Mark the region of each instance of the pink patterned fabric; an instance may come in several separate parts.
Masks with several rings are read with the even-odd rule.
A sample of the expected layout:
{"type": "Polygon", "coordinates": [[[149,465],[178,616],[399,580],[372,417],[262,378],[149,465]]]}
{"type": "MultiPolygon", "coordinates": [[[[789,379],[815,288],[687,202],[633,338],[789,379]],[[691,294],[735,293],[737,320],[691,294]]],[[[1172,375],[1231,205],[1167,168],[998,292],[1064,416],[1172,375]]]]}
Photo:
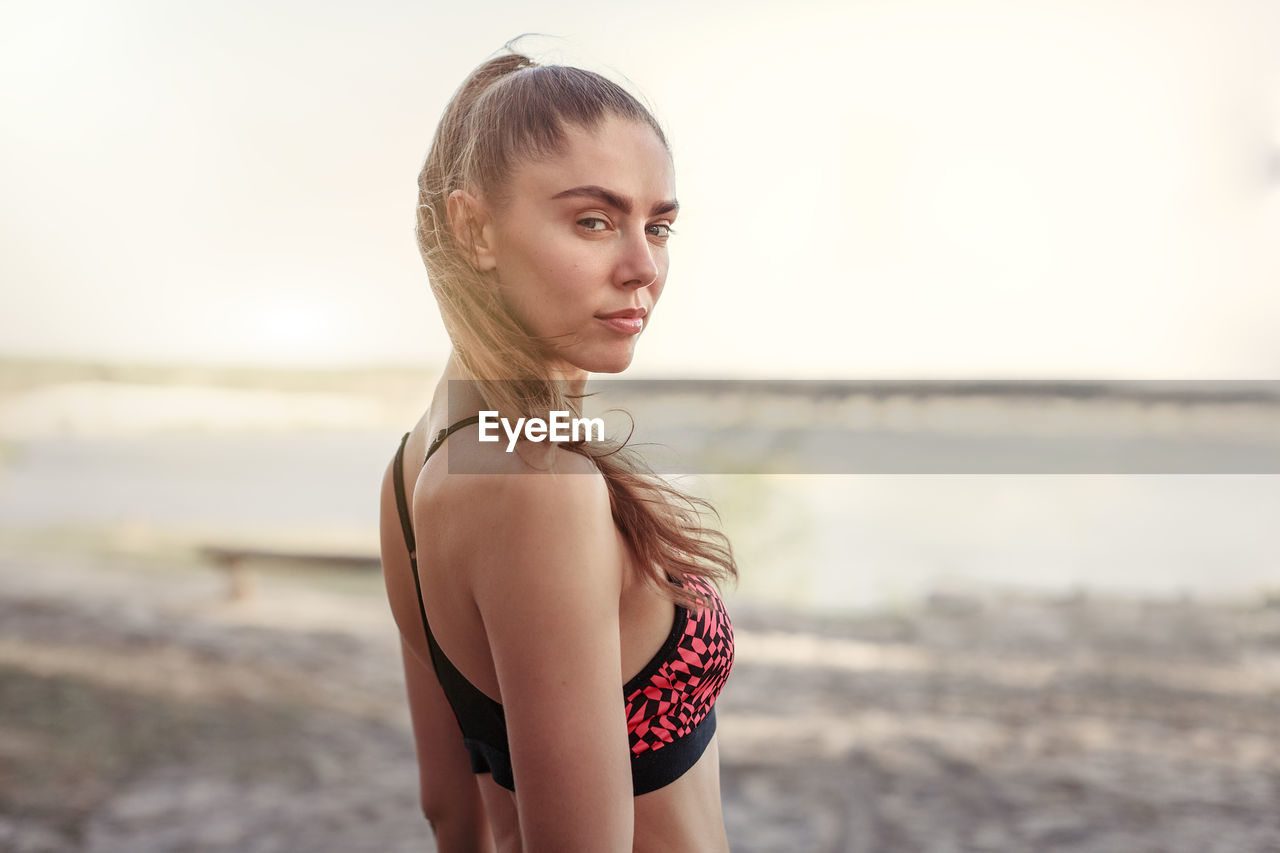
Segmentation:
{"type": "Polygon", "coordinates": [[[658,750],[691,732],[710,712],[732,668],[734,653],[732,626],[722,601],[711,584],[692,577],[686,583],[710,602],[691,613],[683,609],[683,628],[679,619],[667,644],[648,667],[628,683],[624,692],[631,752],[635,755],[658,750]]]}

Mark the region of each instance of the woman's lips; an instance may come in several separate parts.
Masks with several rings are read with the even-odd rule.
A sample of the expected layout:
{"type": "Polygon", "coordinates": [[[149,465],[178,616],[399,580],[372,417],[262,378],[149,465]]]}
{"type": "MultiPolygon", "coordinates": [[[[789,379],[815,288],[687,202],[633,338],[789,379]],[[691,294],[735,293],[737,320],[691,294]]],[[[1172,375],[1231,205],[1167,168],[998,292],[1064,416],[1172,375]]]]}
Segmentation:
{"type": "Polygon", "coordinates": [[[632,318],[624,317],[608,317],[610,318],[597,317],[596,319],[622,334],[633,335],[637,334],[642,330],[643,324],[643,319],[639,317],[632,318]]]}

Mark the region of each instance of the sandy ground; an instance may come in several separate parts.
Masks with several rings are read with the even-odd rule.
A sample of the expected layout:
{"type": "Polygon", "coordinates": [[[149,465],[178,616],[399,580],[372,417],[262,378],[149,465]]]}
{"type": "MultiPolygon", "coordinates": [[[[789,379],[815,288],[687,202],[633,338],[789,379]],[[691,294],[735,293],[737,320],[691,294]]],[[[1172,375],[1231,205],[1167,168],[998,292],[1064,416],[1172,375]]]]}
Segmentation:
{"type": "MultiPolygon", "coordinates": [[[[1280,851],[1280,603],[1207,606],[1193,601],[1147,602],[970,593],[938,596],[901,611],[823,618],[737,605],[738,661],[719,708],[725,815],[734,851],[1115,851],[1280,851]]],[[[0,849],[17,853],[159,853],[163,851],[418,851],[434,849],[415,804],[416,777],[396,645],[378,578],[336,573],[259,571],[253,599],[229,603],[219,573],[176,556],[52,554],[0,547],[0,849]]]]}

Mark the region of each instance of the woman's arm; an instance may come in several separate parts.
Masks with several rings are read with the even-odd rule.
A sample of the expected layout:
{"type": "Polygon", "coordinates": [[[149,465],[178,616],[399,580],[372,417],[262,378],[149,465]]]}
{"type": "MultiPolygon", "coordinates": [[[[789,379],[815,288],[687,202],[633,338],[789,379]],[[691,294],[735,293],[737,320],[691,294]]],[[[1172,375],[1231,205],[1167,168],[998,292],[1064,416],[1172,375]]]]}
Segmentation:
{"type": "Polygon", "coordinates": [[[494,843],[477,782],[473,774],[456,720],[430,663],[421,659],[404,639],[404,631],[423,631],[410,564],[393,492],[393,469],[388,467],[382,486],[381,521],[381,550],[390,602],[401,637],[402,657],[419,772],[421,809],[432,827],[440,853],[493,853],[494,843]]]}
{"type": "Polygon", "coordinates": [[[493,853],[494,844],[480,792],[451,709],[431,667],[424,663],[402,639],[402,650],[411,717],[418,762],[422,811],[432,827],[439,853],[493,853]]]}
{"type": "Polygon", "coordinates": [[[474,541],[469,569],[476,601],[483,619],[505,709],[524,853],[602,853],[632,850],[634,808],[620,664],[619,607],[623,557],[603,479],[587,459],[561,450],[558,462],[564,472],[503,475],[476,486],[485,493],[467,504],[484,535],[474,541]]]}

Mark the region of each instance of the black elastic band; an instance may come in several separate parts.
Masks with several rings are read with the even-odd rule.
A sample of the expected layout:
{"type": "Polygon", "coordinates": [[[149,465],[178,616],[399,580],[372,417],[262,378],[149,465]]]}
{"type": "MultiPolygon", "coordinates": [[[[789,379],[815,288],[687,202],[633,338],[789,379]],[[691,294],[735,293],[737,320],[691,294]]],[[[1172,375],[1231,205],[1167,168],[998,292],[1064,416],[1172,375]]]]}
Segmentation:
{"type": "MultiPolygon", "coordinates": [[[[481,692],[467,680],[448,658],[435,640],[426,615],[416,554],[416,542],[404,489],[403,456],[409,433],[405,433],[395,457],[394,480],[397,504],[411,563],[421,618],[433,668],[462,734],[475,772],[490,772],[499,784],[514,791],[504,713],[501,704],[481,692]]],[[[465,421],[441,431],[436,446],[452,431],[466,425],[465,421]]],[[[477,416],[469,421],[479,421],[477,416]]]]}
{"type": "Polygon", "coordinates": [[[407,504],[404,486],[403,463],[404,450],[410,433],[406,432],[396,453],[393,473],[397,506],[407,547],[412,561],[416,559],[416,542],[412,526],[410,513],[407,504]]]}
{"type": "Polygon", "coordinates": [[[431,442],[423,464],[430,458],[448,436],[459,429],[472,424],[478,423],[481,419],[479,415],[475,415],[459,421],[446,428],[440,430],[435,439],[431,442]]]}
{"type": "Polygon", "coordinates": [[[416,542],[404,488],[403,463],[404,449],[410,433],[406,433],[403,438],[397,451],[394,463],[394,475],[395,495],[405,540],[409,553],[417,596],[417,600],[424,630],[429,640],[431,636],[423,601],[419,573],[416,561],[416,542]]]}
{"type": "MultiPolygon", "coordinates": [[[[425,610],[423,599],[419,572],[416,560],[416,541],[412,525],[412,520],[405,493],[403,469],[403,459],[405,447],[410,434],[408,431],[403,437],[395,457],[394,468],[394,481],[397,506],[412,567],[419,609],[424,629],[430,644],[434,645],[434,638],[431,633],[425,610]]],[[[427,459],[432,455],[449,435],[463,427],[480,421],[479,414],[457,422],[440,431],[428,450],[427,459]]]]}

